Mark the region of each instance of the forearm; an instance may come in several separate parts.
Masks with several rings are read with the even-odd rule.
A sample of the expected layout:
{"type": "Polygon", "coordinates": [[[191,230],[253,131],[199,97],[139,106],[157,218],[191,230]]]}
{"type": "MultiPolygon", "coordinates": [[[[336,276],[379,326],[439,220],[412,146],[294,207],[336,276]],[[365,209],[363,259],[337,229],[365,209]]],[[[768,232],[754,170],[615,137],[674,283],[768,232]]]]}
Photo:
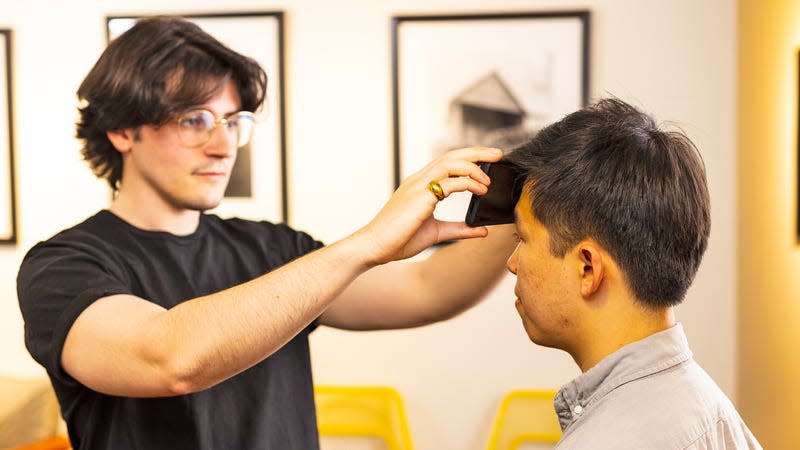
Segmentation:
{"type": "Polygon", "coordinates": [[[356,277],[371,266],[364,244],[356,238],[349,238],[316,251],[262,276],[243,284],[206,296],[187,301],[152,318],[143,334],[148,337],[140,348],[143,360],[149,361],[165,375],[158,377],[165,381],[166,394],[178,394],[205,389],[248,368],[274,353],[318,316],[333,299],[356,277]]]}
{"type": "Polygon", "coordinates": [[[513,250],[516,241],[512,238],[513,226],[492,226],[487,237],[460,241],[438,249],[426,259],[418,262],[395,262],[377,267],[359,276],[322,315],[321,320],[323,324],[339,328],[355,330],[370,330],[414,327],[447,319],[471,307],[483,298],[505,274],[505,262],[513,250]]]}
{"type": "Polygon", "coordinates": [[[517,243],[512,237],[514,229],[513,225],[490,226],[489,235],[485,238],[460,241],[442,248],[435,252],[428,258],[417,263],[416,269],[419,274],[418,298],[429,305],[432,320],[445,320],[473,306],[487,295],[506,274],[505,264],[517,243]]]}

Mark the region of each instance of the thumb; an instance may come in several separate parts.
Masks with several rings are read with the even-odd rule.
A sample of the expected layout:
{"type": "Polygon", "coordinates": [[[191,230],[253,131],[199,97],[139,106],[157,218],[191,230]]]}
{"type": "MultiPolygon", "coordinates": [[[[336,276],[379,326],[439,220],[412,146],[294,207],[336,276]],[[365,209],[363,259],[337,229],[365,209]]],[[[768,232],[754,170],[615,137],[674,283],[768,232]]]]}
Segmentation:
{"type": "Polygon", "coordinates": [[[459,222],[437,221],[438,240],[440,241],[474,238],[484,237],[488,235],[488,230],[485,226],[471,227],[463,222],[459,222]]]}

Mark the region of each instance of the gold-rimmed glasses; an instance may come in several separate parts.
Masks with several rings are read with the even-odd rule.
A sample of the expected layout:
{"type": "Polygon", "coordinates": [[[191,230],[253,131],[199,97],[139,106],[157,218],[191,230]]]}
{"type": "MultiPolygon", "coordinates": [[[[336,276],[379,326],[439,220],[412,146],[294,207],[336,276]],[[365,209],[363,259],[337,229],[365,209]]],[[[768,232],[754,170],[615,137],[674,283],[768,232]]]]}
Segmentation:
{"type": "Polygon", "coordinates": [[[193,109],[177,117],[178,135],[182,143],[189,147],[198,147],[207,143],[211,138],[215,129],[219,125],[225,126],[225,132],[235,132],[237,149],[247,145],[252,136],[256,120],[256,115],[248,111],[241,111],[233,113],[218,119],[212,112],[205,109],[193,109]]]}

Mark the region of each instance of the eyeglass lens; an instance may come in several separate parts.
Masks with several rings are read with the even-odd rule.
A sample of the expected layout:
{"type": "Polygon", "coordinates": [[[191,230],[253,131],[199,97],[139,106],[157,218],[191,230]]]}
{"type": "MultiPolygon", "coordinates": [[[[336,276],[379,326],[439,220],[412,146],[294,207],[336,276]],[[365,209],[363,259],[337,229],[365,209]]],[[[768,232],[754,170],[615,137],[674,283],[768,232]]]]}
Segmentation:
{"type": "Polygon", "coordinates": [[[184,144],[188,146],[200,146],[209,141],[217,125],[220,124],[224,126],[226,131],[231,130],[236,132],[237,148],[243,147],[250,141],[253,131],[255,118],[252,113],[245,111],[241,111],[233,114],[223,119],[217,119],[210,111],[204,110],[193,110],[181,116],[178,121],[178,130],[179,136],[184,144]]]}

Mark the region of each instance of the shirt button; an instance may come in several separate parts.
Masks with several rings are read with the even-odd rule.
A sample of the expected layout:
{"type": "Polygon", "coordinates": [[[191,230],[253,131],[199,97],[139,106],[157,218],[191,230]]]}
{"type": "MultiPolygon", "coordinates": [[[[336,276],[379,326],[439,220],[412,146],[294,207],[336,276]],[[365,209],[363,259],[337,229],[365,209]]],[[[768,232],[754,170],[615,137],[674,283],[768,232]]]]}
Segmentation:
{"type": "Polygon", "coordinates": [[[573,407],[573,412],[576,416],[577,415],[581,414],[583,409],[581,405],[577,405],[573,407]]]}

